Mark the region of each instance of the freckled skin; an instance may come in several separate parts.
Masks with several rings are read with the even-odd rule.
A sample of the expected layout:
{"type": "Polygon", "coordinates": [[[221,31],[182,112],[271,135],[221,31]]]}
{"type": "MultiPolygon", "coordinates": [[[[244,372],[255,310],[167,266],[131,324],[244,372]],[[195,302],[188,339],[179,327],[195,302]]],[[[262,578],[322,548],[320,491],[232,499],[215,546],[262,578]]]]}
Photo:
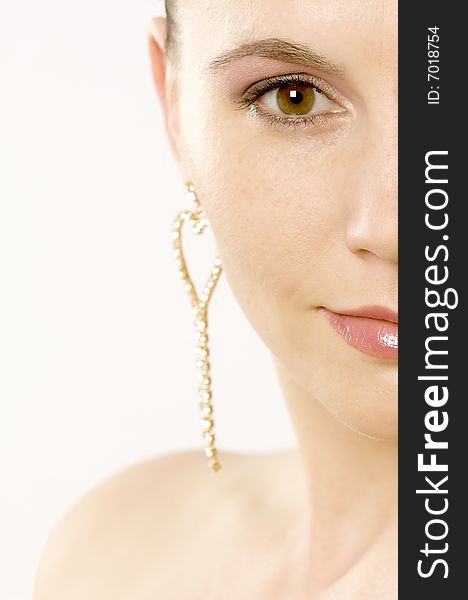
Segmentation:
{"type": "Polygon", "coordinates": [[[298,449],[261,455],[219,452],[223,468],[215,475],[208,470],[201,451],[167,455],[129,469],[91,492],[63,519],[50,538],[39,567],[34,600],[129,600],[200,600],[393,600],[397,599],[397,363],[362,353],[344,340],[323,316],[322,306],[336,313],[371,305],[397,309],[397,3],[393,0],[175,0],[177,28],[173,52],[165,56],[165,21],[155,21],[150,43],[153,73],[164,111],[168,133],[184,180],[193,182],[214,234],[226,277],[241,307],[274,357],[279,380],[297,436],[298,449]],[[267,79],[295,75],[312,77],[320,90],[340,112],[295,125],[275,113],[274,94],[247,107],[241,100],[250,87],[267,79]],[[209,66],[217,57],[246,43],[275,38],[309,47],[342,69],[340,74],[256,56],[239,59],[213,71],[209,66]]]}

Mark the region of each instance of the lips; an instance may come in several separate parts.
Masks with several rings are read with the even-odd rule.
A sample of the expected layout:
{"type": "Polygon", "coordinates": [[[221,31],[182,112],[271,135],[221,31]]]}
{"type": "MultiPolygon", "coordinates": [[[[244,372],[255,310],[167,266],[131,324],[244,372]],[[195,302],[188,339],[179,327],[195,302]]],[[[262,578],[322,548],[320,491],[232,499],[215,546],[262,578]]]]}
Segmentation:
{"type": "Polygon", "coordinates": [[[368,355],[385,360],[398,360],[398,317],[397,313],[381,306],[369,306],[344,312],[334,312],[322,306],[319,311],[324,315],[335,330],[349,345],[368,355]]]}

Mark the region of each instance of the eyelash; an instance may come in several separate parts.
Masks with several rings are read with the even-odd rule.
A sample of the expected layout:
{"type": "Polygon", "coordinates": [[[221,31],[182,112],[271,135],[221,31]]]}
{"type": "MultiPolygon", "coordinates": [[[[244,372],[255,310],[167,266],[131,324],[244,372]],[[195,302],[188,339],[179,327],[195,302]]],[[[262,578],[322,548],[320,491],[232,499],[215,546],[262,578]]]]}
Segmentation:
{"type": "Polygon", "coordinates": [[[309,125],[318,125],[331,118],[330,114],[336,117],[346,111],[337,98],[337,94],[333,91],[331,87],[322,80],[318,86],[317,80],[313,77],[307,74],[291,74],[260,81],[252,85],[237,102],[240,110],[249,110],[252,116],[266,120],[268,124],[272,125],[283,129],[287,127],[306,127],[309,125]],[[338,110],[327,113],[319,113],[307,116],[289,117],[276,114],[258,104],[256,101],[269,91],[291,86],[292,85],[308,85],[318,92],[324,95],[340,107],[338,110]]]}

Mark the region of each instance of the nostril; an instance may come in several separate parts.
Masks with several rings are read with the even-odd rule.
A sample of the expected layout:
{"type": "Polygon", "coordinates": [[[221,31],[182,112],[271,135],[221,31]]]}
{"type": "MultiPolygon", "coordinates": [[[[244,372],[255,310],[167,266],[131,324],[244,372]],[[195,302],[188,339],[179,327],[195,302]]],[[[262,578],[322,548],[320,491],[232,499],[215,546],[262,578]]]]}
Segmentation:
{"type": "Polygon", "coordinates": [[[391,216],[379,215],[376,211],[372,211],[361,209],[361,211],[356,211],[352,218],[347,223],[345,234],[345,243],[350,252],[364,257],[368,255],[373,255],[385,261],[393,263],[397,263],[398,259],[398,231],[397,220],[391,216]]]}

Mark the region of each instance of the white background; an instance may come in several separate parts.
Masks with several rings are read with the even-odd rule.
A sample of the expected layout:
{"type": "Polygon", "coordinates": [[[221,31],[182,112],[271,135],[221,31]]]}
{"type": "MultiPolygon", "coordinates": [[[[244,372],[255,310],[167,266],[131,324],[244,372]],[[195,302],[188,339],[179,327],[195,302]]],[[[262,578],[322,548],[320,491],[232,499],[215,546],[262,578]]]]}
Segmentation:
{"type": "MultiPolygon", "coordinates": [[[[75,499],[106,477],[142,459],[185,448],[202,448],[195,391],[192,326],[189,304],[175,273],[170,243],[170,227],[175,211],[184,207],[183,188],[166,144],[150,73],[146,30],[150,17],[162,10],[159,3],[148,0],[39,0],[0,1],[0,599],[19,600],[30,598],[37,561],[50,528],[75,499]]],[[[245,319],[223,278],[212,300],[210,325],[216,423],[220,448],[254,451],[280,448],[295,443],[290,424],[281,399],[270,356],[245,319]]],[[[213,250],[209,238],[189,243],[189,258],[206,272],[213,250]]]]}

